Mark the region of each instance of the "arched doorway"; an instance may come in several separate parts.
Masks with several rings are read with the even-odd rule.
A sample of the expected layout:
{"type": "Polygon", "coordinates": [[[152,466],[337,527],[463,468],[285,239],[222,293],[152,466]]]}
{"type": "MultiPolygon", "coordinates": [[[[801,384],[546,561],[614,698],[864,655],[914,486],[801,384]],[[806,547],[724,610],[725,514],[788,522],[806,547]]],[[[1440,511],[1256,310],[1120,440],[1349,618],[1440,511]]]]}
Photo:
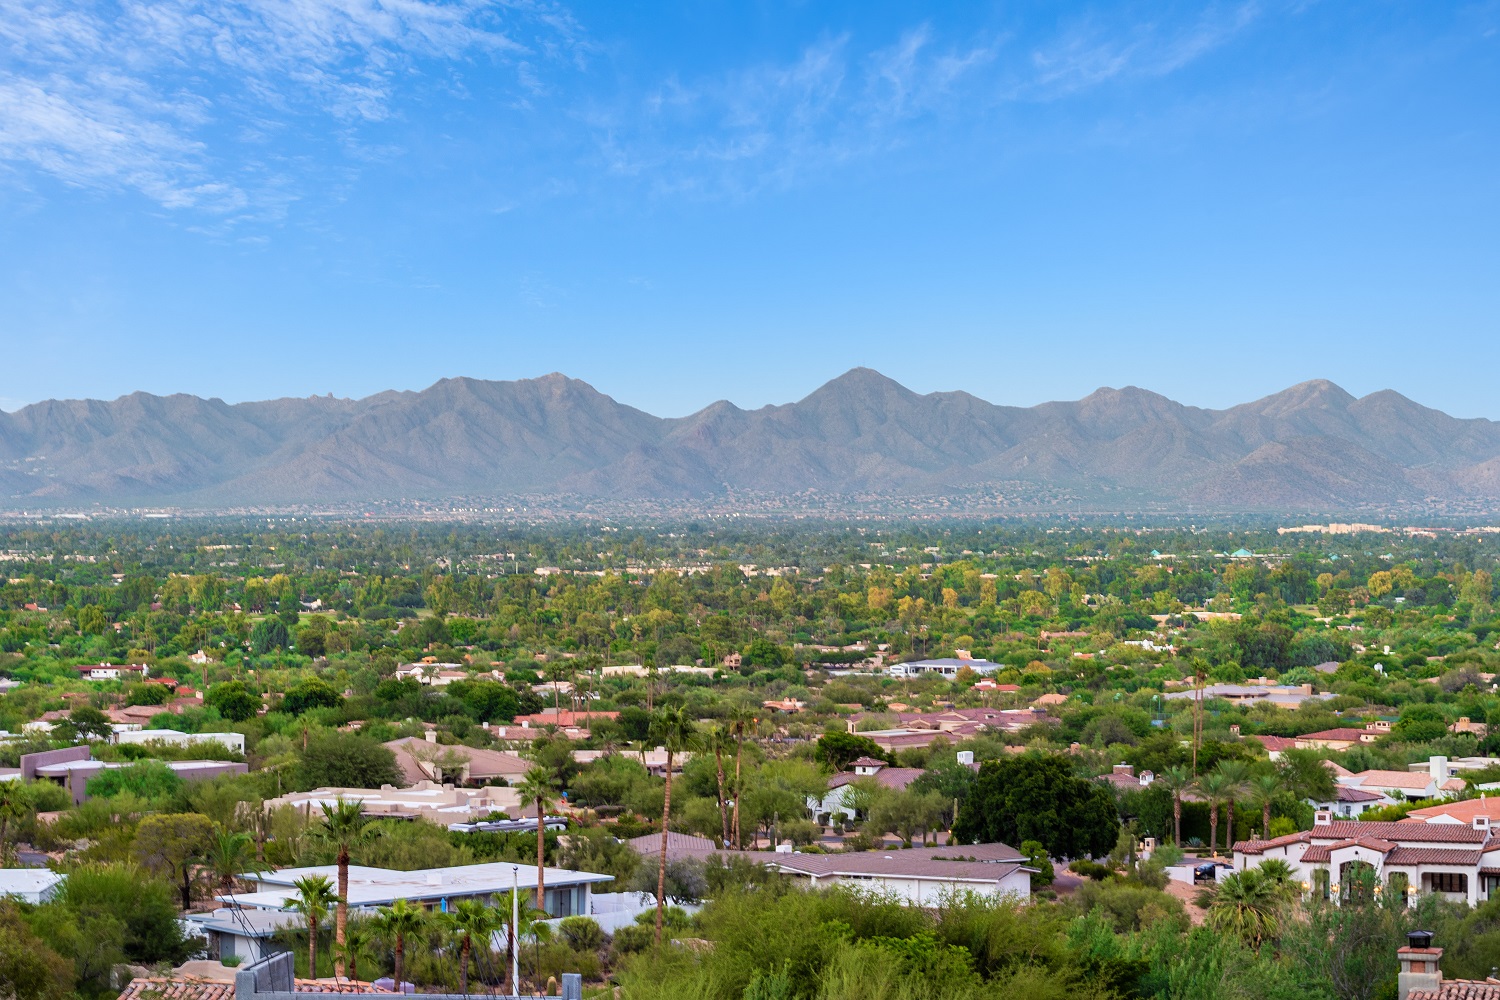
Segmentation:
{"type": "Polygon", "coordinates": [[[1373,897],[1373,888],[1379,881],[1374,868],[1368,861],[1352,860],[1340,865],[1340,897],[1342,901],[1350,902],[1367,900],[1373,897]]]}

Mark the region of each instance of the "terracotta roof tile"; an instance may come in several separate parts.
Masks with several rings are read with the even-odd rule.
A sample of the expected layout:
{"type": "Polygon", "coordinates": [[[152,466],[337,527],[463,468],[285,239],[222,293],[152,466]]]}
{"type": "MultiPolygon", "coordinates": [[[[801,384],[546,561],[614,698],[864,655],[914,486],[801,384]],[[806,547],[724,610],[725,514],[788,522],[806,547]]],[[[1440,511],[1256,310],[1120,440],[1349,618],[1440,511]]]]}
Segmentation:
{"type": "Polygon", "coordinates": [[[234,986],[232,982],[213,981],[190,978],[152,978],[133,978],[120,995],[120,1000],[234,1000],[234,986]]]}
{"type": "Polygon", "coordinates": [[[1385,865],[1409,865],[1430,864],[1472,866],[1478,864],[1481,858],[1481,852],[1476,850],[1470,851],[1454,849],[1416,848],[1400,847],[1386,855],[1385,865]]]}
{"type": "Polygon", "coordinates": [[[1259,840],[1253,839],[1234,843],[1232,850],[1237,853],[1252,854],[1259,854],[1268,849],[1272,849],[1310,840],[1310,832],[1305,831],[1266,840],[1259,840]]]}
{"type": "Polygon", "coordinates": [[[1474,829],[1468,825],[1341,820],[1314,827],[1310,834],[1315,841],[1329,842],[1370,836],[1398,842],[1418,842],[1483,844],[1488,838],[1488,832],[1474,829]]]}
{"type": "Polygon", "coordinates": [[[1466,980],[1452,980],[1443,982],[1437,990],[1414,990],[1408,994],[1408,1000],[1500,1000],[1500,982],[1489,982],[1466,980]]]}

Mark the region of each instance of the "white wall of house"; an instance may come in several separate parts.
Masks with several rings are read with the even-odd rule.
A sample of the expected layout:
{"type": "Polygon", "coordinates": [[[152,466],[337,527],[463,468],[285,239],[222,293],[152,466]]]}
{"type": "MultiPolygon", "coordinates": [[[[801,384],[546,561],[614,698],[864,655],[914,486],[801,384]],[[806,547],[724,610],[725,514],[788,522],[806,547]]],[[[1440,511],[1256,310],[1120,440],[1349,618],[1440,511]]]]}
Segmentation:
{"type": "Polygon", "coordinates": [[[974,882],[945,879],[887,876],[862,876],[854,877],[835,875],[820,876],[811,880],[816,887],[825,887],[837,884],[846,885],[878,894],[893,896],[907,905],[936,906],[946,898],[967,893],[993,898],[1008,896],[1021,900],[1030,899],[1030,874],[1017,869],[1003,879],[992,882],[974,882]]]}

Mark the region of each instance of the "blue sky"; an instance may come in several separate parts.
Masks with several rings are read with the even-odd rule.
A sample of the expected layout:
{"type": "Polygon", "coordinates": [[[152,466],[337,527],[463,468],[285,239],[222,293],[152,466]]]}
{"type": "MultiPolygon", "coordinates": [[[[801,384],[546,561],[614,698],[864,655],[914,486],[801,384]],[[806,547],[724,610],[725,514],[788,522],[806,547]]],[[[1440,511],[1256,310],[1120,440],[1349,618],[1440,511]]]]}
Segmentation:
{"type": "Polygon", "coordinates": [[[1500,418],[1500,99],[1500,3],[1365,2],[1132,3],[578,3],[395,0],[107,1],[7,0],[0,21],[0,408],[44,398],[184,391],[232,400],[422,387],[445,375],[516,379],[560,370],[655,414],[682,415],[720,397],[748,406],[796,399],[853,365],[870,365],[920,391],[962,388],[997,402],[1028,404],[1134,383],[1195,405],[1231,405],[1318,376],[1360,394],[1388,387],[1459,415],[1500,418]]]}

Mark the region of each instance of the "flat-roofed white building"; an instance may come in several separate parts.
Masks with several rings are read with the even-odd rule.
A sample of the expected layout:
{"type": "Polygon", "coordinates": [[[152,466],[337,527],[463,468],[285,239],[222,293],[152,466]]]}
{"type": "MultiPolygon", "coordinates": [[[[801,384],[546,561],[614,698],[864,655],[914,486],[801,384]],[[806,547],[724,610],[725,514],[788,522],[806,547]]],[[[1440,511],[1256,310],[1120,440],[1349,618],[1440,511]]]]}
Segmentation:
{"type": "Polygon", "coordinates": [[[1000,669],[1000,664],[981,659],[949,658],[936,658],[893,664],[889,667],[889,675],[894,678],[929,676],[955,677],[962,669],[967,668],[981,675],[992,673],[1000,669]]]}
{"type": "Polygon", "coordinates": [[[30,904],[41,904],[51,899],[66,880],[66,875],[42,868],[20,868],[16,869],[0,869],[0,898],[11,897],[30,904]]]}
{"type": "Polygon", "coordinates": [[[479,788],[462,788],[426,780],[404,789],[385,784],[379,789],[325,787],[306,792],[291,793],[265,802],[267,810],[289,805],[308,815],[323,816],[326,805],[341,800],[359,803],[364,814],[371,818],[427,819],[444,826],[454,823],[467,823],[497,812],[515,815],[520,811],[520,792],[510,786],[487,786],[479,788]]]}
{"type": "Polygon", "coordinates": [[[188,733],[167,729],[141,729],[137,727],[115,731],[114,742],[118,744],[142,744],[157,742],[178,746],[188,746],[211,742],[216,742],[235,752],[242,754],[245,752],[245,735],[231,732],[188,733]]]}
{"type": "MultiPolygon", "coordinates": [[[[537,868],[532,865],[503,862],[474,865],[400,871],[354,865],[349,866],[349,906],[356,911],[369,911],[403,898],[429,909],[447,912],[460,900],[473,898],[488,902],[492,897],[511,891],[513,885],[522,892],[535,892],[537,868]]],[[[258,910],[288,910],[299,896],[293,885],[301,877],[322,875],[337,885],[337,865],[326,865],[285,869],[267,873],[245,873],[240,879],[254,887],[252,891],[222,894],[217,897],[228,905],[258,910]]],[[[593,886],[613,881],[614,876],[549,867],[544,869],[545,901],[543,907],[552,918],[589,914],[593,886]]]]}
{"type": "Polygon", "coordinates": [[[1008,896],[1020,900],[1029,899],[1031,869],[1019,852],[1005,844],[983,844],[913,849],[828,854],[772,853],[755,858],[784,874],[807,879],[812,887],[843,885],[894,896],[909,906],[937,906],[953,896],[969,893],[990,897],[1008,896]]]}

